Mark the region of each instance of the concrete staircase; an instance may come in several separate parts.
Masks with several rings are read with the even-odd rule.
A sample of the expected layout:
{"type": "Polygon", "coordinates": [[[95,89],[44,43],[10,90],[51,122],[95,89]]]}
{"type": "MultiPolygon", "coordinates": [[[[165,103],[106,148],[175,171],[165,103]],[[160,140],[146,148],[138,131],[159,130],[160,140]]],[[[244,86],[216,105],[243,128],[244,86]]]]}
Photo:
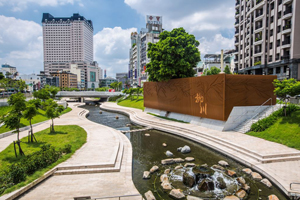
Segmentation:
{"type": "Polygon", "coordinates": [[[233,131],[242,133],[246,133],[246,132],[250,131],[252,124],[255,123],[260,120],[264,118],[269,116],[270,115],[274,112],[280,109],[281,106],[279,105],[273,105],[275,106],[270,106],[265,108],[265,109],[258,113],[250,119],[248,119],[246,120],[235,128],[234,127],[233,131]]]}

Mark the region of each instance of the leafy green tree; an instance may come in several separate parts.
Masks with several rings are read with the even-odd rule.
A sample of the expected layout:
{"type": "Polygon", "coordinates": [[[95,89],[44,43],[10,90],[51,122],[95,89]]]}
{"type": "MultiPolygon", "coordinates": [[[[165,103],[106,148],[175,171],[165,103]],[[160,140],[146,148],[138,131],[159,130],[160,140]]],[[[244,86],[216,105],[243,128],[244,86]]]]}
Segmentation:
{"type": "Polygon", "coordinates": [[[224,70],[225,74],[232,74],[228,65],[227,64],[224,70]]]}
{"type": "Polygon", "coordinates": [[[36,98],[41,99],[43,101],[44,101],[50,98],[50,93],[48,89],[46,88],[44,88],[38,91],[33,92],[33,96],[36,98]]]}
{"type": "Polygon", "coordinates": [[[122,89],[123,84],[120,80],[120,82],[118,82],[118,91],[121,91],[122,89]]]}
{"type": "Polygon", "coordinates": [[[28,88],[27,84],[24,82],[26,81],[20,80],[16,81],[15,81],[13,85],[13,86],[16,91],[21,92],[28,88]]]}
{"type": "Polygon", "coordinates": [[[174,28],[171,32],[167,31],[163,31],[159,36],[160,41],[155,44],[153,43],[148,43],[148,51],[147,55],[152,60],[147,65],[146,73],[147,71],[149,76],[149,81],[167,81],[171,79],[193,77],[195,73],[194,69],[200,60],[200,53],[197,47],[201,44],[195,39],[194,35],[189,34],[182,28],[174,28]]]}
{"type": "MultiPolygon", "coordinates": [[[[287,104],[288,96],[292,96],[292,97],[300,94],[300,82],[292,78],[290,79],[285,79],[281,81],[277,79],[276,78],[273,82],[275,88],[274,90],[274,94],[282,100],[287,104]]],[[[286,114],[286,109],[285,111],[285,116],[286,114]]]]}
{"type": "Polygon", "coordinates": [[[0,72],[0,80],[4,79],[5,78],[2,72],[0,72]]]}
{"type": "Polygon", "coordinates": [[[132,102],[133,99],[133,95],[135,91],[135,88],[131,88],[127,90],[129,91],[128,92],[132,102]]]}
{"type": "Polygon", "coordinates": [[[46,110],[45,115],[52,120],[52,123],[50,127],[50,132],[55,132],[54,127],[54,120],[55,118],[59,118],[60,113],[64,110],[63,106],[59,105],[52,99],[49,99],[42,103],[44,109],[46,110]]]}
{"type": "Polygon", "coordinates": [[[137,98],[138,99],[141,93],[142,95],[143,92],[143,88],[136,88],[137,98]]]}
{"type": "MultiPolygon", "coordinates": [[[[21,126],[20,120],[21,120],[23,112],[26,108],[26,103],[24,94],[23,94],[19,92],[15,94],[13,94],[9,97],[8,102],[9,106],[11,106],[11,111],[6,115],[1,117],[0,122],[4,123],[6,127],[13,130],[14,128],[17,135],[17,142],[16,142],[19,148],[19,153],[22,157],[24,154],[24,152],[23,152],[21,147],[19,135],[21,126]]],[[[17,158],[17,153],[15,148],[15,154],[17,158]]]]}
{"type": "Polygon", "coordinates": [[[36,102],[28,102],[25,110],[23,113],[24,118],[28,120],[30,124],[30,130],[31,128],[30,135],[30,141],[33,142],[33,137],[36,140],[33,134],[33,129],[31,121],[38,113],[38,111],[35,104],[34,103],[36,102]]]}
{"type": "Polygon", "coordinates": [[[205,69],[202,75],[202,76],[213,75],[219,74],[221,71],[220,69],[214,66],[209,69],[205,69]]]}

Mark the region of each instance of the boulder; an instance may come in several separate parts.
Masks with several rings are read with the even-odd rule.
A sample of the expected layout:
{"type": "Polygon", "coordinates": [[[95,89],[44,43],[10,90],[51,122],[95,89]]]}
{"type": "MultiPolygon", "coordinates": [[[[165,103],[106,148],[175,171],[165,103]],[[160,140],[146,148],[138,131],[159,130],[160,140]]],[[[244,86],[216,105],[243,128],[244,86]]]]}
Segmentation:
{"type": "Polygon", "coordinates": [[[126,127],[131,127],[131,124],[126,124],[126,127]]]}
{"type": "Polygon", "coordinates": [[[153,173],[159,169],[159,167],[158,166],[154,166],[150,169],[150,173],[153,173]]]}
{"type": "Polygon", "coordinates": [[[162,186],[164,190],[172,190],[172,187],[170,183],[166,181],[164,182],[162,182],[161,185],[162,186]]]}
{"type": "Polygon", "coordinates": [[[222,160],[221,160],[217,163],[220,165],[224,167],[230,166],[229,165],[226,161],[222,160]]]}
{"type": "Polygon", "coordinates": [[[169,194],[170,197],[174,199],[184,199],[185,197],[185,195],[183,193],[180,189],[172,189],[170,193],[169,194]]]}
{"type": "Polygon", "coordinates": [[[279,200],[279,198],[275,195],[271,194],[273,195],[269,195],[268,198],[268,200],[279,200]]]}
{"type": "Polygon", "coordinates": [[[149,190],[149,191],[144,194],[146,199],[147,200],[156,200],[156,199],[153,194],[152,191],[149,190]]]}
{"type": "Polygon", "coordinates": [[[150,136],[150,134],[146,133],[145,136],[150,136]]]}
{"type": "Polygon", "coordinates": [[[212,168],[217,169],[222,171],[226,170],[221,166],[217,165],[213,165],[212,168]]]}
{"type": "Polygon", "coordinates": [[[166,147],[168,145],[165,143],[163,143],[162,146],[166,147]]]}
{"type": "Polygon", "coordinates": [[[169,174],[171,170],[170,169],[166,169],[164,172],[164,174],[169,174]]]}
{"type": "Polygon", "coordinates": [[[181,152],[182,153],[184,154],[192,152],[191,151],[191,150],[189,146],[185,145],[186,146],[182,147],[181,152]]]}
{"type": "Polygon", "coordinates": [[[184,159],[180,158],[175,158],[173,159],[175,163],[181,163],[185,161],[184,159]]]}
{"type": "Polygon", "coordinates": [[[272,188],[272,185],[268,179],[265,178],[261,180],[262,183],[266,185],[266,186],[270,188],[271,186],[272,188]]]}
{"type": "Polygon", "coordinates": [[[237,180],[239,183],[243,185],[247,183],[246,182],[244,178],[242,177],[238,177],[237,180]]]}
{"type": "Polygon", "coordinates": [[[205,179],[201,181],[198,186],[199,191],[203,192],[208,191],[214,190],[215,189],[214,186],[214,182],[210,180],[206,179],[205,179]]]}
{"type": "Polygon", "coordinates": [[[246,184],[245,183],[242,187],[242,189],[246,191],[248,193],[250,193],[250,186],[249,186],[246,184]]]}
{"type": "Polygon", "coordinates": [[[241,200],[237,197],[232,195],[233,196],[227,196],[222,200],[241,200]]]}
{"type": "Polygon", "coordinates": [[[186,167],[194,167],[195,165],[195,163],[187,163],[183,166],[186,167]]]}
{"type": "Polygon", "coordinates": [[[143,179],[150,179],[150,172],[148,171],[144,171],[143,175],[143,179]]]}
{"type": "Polygon", "coordinates": [[[196,180],[198,183],[198,180],[212,176],[214,173],[215,172],[208,167],[202,166],[194,166],[192,170],[193,172],[196,176],[196,180]]]}
{"type": "Polygon", "coordinates": [[[183,182],[186,186],[191,187],[193,187],[195,183],[196,178],[194,174],[194,173],[189,170],[188,170],[184,172],[183,175],[183,182]]]}
{"type": "Polygon", "coordinates": [[[160,177],[160,182],[169,182],[168,176],[166,174],[162,174],[160,177]]]}
{"type": "Polygon", "coordinates": [[[171,157],[174,156],[173,153],[168,150],[168,151],[165,152],[165,153],[167,157],[171,157]]]}
{"type": "Polygon", "coordinates": [[[232,170],[227,170],[227,174],[232,177],[235,177],[236,176],[236,172],[232,170]]]}
{"type": "Polygon", "coordinates": [[[201,198],[188,195],[187,198],[187,200],[204,200],[202,199],[201,198]]]}
{"type": "Polygon", "coordinates": [[[216,187],[220,189],[225,189],[227,187],[225,182],[223,178],[222,177],[218,177],[217,180],[216,187]]]}
{"type": "Polygon", "coordinates": [[[192,157],[187,157],[186,156],[185,161],[190,162],[196,160],[192,157]]]}
{"type": "Polygon", "coordinates": [[[166,165],[170,164],[174,164],[175,163],[174,159],[170,158],[172,159],[167,159],[161,160],[161,164],[166,165]]]}
{"type": "Polygon", "coordinates": [[[262,176],[260,174],[256,172],[252,172],[251,175],[254,180],[262,180],[262,176]]]}
{"type": "Polygon", "coordinates": [[[180,169],[182,169],[184,167],[180,165],[178,166],[177,167],[176,165],[175,170],[180,169]]]}
{"type": "Polygon", "coordinates": [[[208,166],[205,162],[205,164],[200,165],[207,168],[208,168],[208,166]]]}
{"type": "Polygon", "coordinates": [[[182,148],[183,147],[180,147],[176,149],[178,150],[176,151],[181,152],[182,148]]]}
{"type": "Polygon", "coordinates": [[[246,168],[242,170],[243,172],[250,175],[252,172],[252,170],[248,168],[246,168]]]}
{"type": "Polygon", "coordinates": [[[246,193],[243,189],[239,189],[236,193],[235,195],[241,199],[245,198],[246,197],[246,193]]]}

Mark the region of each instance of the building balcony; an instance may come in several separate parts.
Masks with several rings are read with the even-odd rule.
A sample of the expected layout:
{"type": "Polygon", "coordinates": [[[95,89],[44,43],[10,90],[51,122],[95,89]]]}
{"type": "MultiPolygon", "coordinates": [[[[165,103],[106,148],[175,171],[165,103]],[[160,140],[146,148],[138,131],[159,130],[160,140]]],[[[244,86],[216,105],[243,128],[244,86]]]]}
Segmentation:
{"type": "Polygon", "coordinates": [[[287,4],[293,1],[294,0],[283,0],[283,5],[287,4]]]}
{"type": "Polygon", "coordinates": [[[238,63],[238,59],[234,59],[235,64],[237,61],[238,63]]]}
{"type": "Polygon", "coordinates": [[[286,24],[283,28],[283,30],[286,30],[291,29],[291,24],[286,24]]]}
{"type": "Polygon", "coordinates": [[[239,34],[239,30],[236,30],[235,32],[235,36],[237,34],[239,34]]]}
{"type": "Polygon", "coordinates": [[[261,39],[257,38],[256,39],[254,43],[254,45],[258,45],[263,43],[263,40],[260,38],[261,39]]]}
{"type": "Polygon", "coordinates": [[[239,0],[237,3],[236,1],[235,7],[239,6],[240,4],[239,0]]]}
{"type": "Polygon", "coordinates": [[[290,59],[290,55],[283,55],[285,56],[281,56],[281,60],[289,60],[290,59]]]}
{"type": "Polygon", "coordinates": [[[239,43],[239,40],[235,40],[235,44],[239,43]]]}
{"type": "Polygon", "coordinates": [[[290,8],[292,7],[288,8],[284,11],[284,15],[286,15],[292,13],[292,8],[290,8]]]}
{"type": "Polygon", "coordinates": [[[256,0],[256,5],[257,5],[263,1],[264,0],[256,0]]]}
{"type": "Polygon", "coordinates": [[[290,40],[288,39],[283,41],[282,40],[282,45],[285,45],[290,44],[290,40]]]}
{"type": "Polygon", "coordinates": [[[257,49],[256,51],[255,49],[255,54],[262,53],[261,49],[257,49]]]}
{"type": "Polygon", "coordinates": [[[239,20],[236,20],[235,25],[238,25],[239,24],[239,20]]]}

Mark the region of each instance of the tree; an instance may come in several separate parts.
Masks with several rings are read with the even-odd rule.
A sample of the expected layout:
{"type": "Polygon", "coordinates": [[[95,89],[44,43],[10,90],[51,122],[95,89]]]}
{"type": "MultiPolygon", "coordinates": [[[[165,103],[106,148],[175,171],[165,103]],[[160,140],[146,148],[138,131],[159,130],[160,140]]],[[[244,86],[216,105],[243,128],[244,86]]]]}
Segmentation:
{"type": "Polygon", "coordinates": [[[38,91],[33,92],[33,96],[36,98],[40,99],[44,101],[50,98],[50,94],[48,89],[44,88],[38,91]]]}
{"type": "Polygon", "coordinates": [[[116,82],[114,82],[110,84],[111,87],[116,90],[118,86],[118,83],[116,82]]]}
{"type": "Polygon", "coordinates": [[[0,72],[0,80],[4,79],[5,78],[2,72],[0,72]]]}
{"type": "Polygon", "coordinates": [[[121,91],[122,89],[123,84],[120,80],[120,82],[118,82],[118,91],[121,91]]]}
{"type": "MultiPolygon", "coordinates": [[[[4,123],[7,128],[11,129],[15,129],[17,130],[13,131],[17,133],[17,142],[16,142],[19,148],[19,153],[21,156],[25,155],[21,147],[19,135],[21,125],[20,121],[22,117],[23,112],[26,108],[26,103],[24,94],[23,94],[19,92],[15,94],[13,94],[9,97],[8,102],[9,106],[11,106],[11,111],[6,115],[1,117],[0,122],[4,123]]],[[[17,156],[16,149],[15,150],[15,154],[17,158],[17,156]]],[[[15,144],[14,147],[15,149],[15,144]]]]}
{"type": "Polygon", "coordinates": [[[143,92],[143,88],[136,88],[137,98],[138,99],[141,93],[142,95],[143,92]]]}
{"type": "Polygon", "coordinates": [[[209,69],[205,69],[203,74],[202,75],[202,76],[211,75],[215,75],[220,73],[222,71],[220,69],[214,66],[209,69]]]}
{"type": "Polygon", "coordinates": [[[227,64],[224,70],[225,74],[232,74],[228,65],[227,64]]]}
{"type": "Polygon", "coordinates": [[[24,118],[28,120],[30,124],[30,130],[31,128],[30,134],[31,138],[30,136],[30,141],[33,142],[33,136],[35,140],[36,140],[33,134],[33,130],[31,120],[34,119],[32,118],[36,116],[38,112],[34,103],[32,103],[28,102],[26,108],[26,109],[23,114],[24,118]]]}
{"type": "Polygon", "coordinates": [[[26,81],[20,80],[16,81],[15,81],[13,85],[13,86],[16,91],[21,92],[28,88],[27,84],[24,82],[26,81]]]}
{"type": "MultiPolygon", "coordinates": [[[[281,81],[277,79],[276,78],[273,82],[275,88],[273,93],[287,104],[287,99],[288,101],[289,96],[293,96],[292,97],[297,95],[300,94],[300,82],[292,78],[290,79],[285,79],[281,81]]],[[[285,110],[285,117],[286,115],[286,108],[285,110]]]]}
{"type": "Polygon", "coordinates": [[[52,123],[50,127],[50,132],[55,132],[54,127],[54,120],[55,118],[59,118],[60,113],[64,110],[63,106],[59,105],[52,99],[49,99],[42,103],[44,110],[45,108],[46,113],[45,113],[47,117],[51,119],[52,121],[52,123]]]}
{"type": "Polygon", "coordinates": [[[147,71],[149,76],[149,81],[167,81],[171,79],[193,77],[195,73],[194,69],[200,60],[200,53],[197,47],[201,44],[195,39],[194,35],[189,34],[182,28],[174,28],[171,32],[167,31],[162,32],[159,36],[159,40],[156,44],[152,43],[148,43],[148,51],[147,55],[152,60],[147,65],[146,73],[147,71]]]}

